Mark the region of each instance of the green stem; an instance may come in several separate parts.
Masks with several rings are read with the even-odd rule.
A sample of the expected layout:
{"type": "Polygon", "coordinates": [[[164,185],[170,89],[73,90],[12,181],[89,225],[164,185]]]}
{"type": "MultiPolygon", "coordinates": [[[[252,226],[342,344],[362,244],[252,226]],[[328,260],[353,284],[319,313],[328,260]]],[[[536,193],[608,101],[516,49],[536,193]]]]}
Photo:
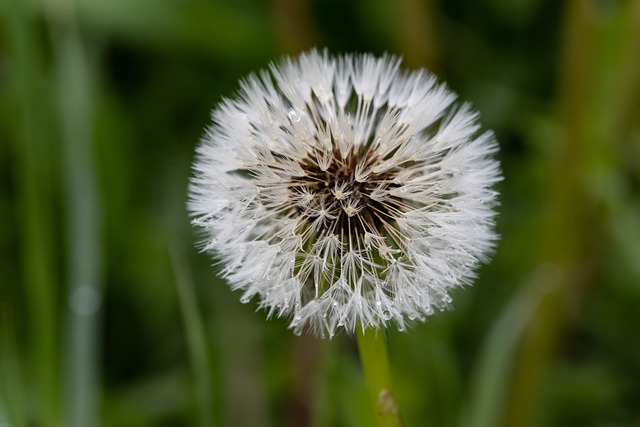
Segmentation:
{"type": "Polygon", "coordinates": [[[357,329],[357,339],[360,357],[372,406],[374,410],[375,425],[378,427],[398,427],[402,426],[399,408],[393,391],[392,380],[389,364],[388,353],[382,330],[369,329],[365,332],[359,326],[357,329]]]}

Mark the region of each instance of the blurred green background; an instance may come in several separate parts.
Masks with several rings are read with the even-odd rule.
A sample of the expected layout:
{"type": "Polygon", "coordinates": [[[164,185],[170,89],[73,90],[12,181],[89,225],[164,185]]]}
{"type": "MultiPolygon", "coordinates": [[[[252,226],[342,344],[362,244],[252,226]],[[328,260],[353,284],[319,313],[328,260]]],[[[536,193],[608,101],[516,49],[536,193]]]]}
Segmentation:
{"type": "Polygon", "coordinates": [[[640,37],[640,1],[470,0],[327,1],[283,0],[1,0],[0,9],[0,427],[183,426],[365,426],[372,420],[354,341],[344,334],[331,341],[292,336],[284,319],[267,321],[254,302],[244,305],[216,275],[209,257],[192,249],[196,237],[184,208],[193,151],[216,102],[236,92],[238,79],[286,53],[293,54],[315,45],[333,52],[388,52],[403,55],[406,67],[429,67],[481,113],[482,126],[496,130],[504,173],[498,227],[502,239],[492,263],[481,268],[476,285],[454,292],[453,308],[406,332],[387,331],[398,398],[406,426],[494,427],[499,426],[640,426],[640,37]]]}

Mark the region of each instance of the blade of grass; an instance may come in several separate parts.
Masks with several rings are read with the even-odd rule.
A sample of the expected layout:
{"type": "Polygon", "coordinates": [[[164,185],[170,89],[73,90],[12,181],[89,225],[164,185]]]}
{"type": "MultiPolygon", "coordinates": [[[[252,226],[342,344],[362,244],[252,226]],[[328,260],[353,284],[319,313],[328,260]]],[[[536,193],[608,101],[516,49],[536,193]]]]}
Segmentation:
{"type": "Polygon", "coordinates": [[[15,335],[15,325],[11,308],[0,301],[0,426],[4,425],[16,427],[27,427],[25,406],[26,398],[25,398],[23,381],[21,373],[22,371],[15,335]]]}
{"type": "Polygon", "coordinates": [[[21,0],[10,0],[1,6],[6,13],[0,13],[0,19],[5,23],[8,42],[10,77],[13,81],[9,87],[15,91],[13,95],[17,102],[13,151],[16,159],[15,178],[17,189],[16,217],[20,228],[19,236],[24,284],[27,329],[28,363],[34,368],[25,381],[36,386],[27,392],[35,408],[34,417],[41,426],[54,427],[58,425],[59,410],[58,389],[58,317],[56,307],[56,277],[53,244],[52,204],[49,196],[52,192],[52,181],[48,175],[51,171],[51,140],[46,128],[46,116],[47,94],[42,84],[41,50],[34,27],[34,18],[29,3],[21,0]]]}
{"type": "Polygon", "coordinates": [[[93,107],[90,87],[92,78],[71,2],[61,0],[44,4],[54,49],[56,85],[62,134],[62,154],[66,199],[66,218],[68,249],[68,288],[64,351],[64,408],[63,419],[65,427],[90,427],[99,425],[99,374],[100,310],[102,290],[102,250],[100,194],[96,180],[93,153],[93,107]]]}
{"type": "MultiPolygon", "coordinates": [[[[616,81],[616,87],[612,95],[612,101],[613,107],[608,112],[611,116],[607,118],[611,123],[609,128],[610,136],[616,140],[625,141],[625,136],[630,130],[634,124],[634,116],[640,103],[640,0],[634,0],[626,4],[620,12],[622,32],[622,40],[618,43],[622,46],[621,53],[618,58],[619,63],[615,64],[615,68],[618,73],[617,78],[611,80],[616,81]]],[[[611,148],[607,145],[607,149],[611,148]]]]}
{"type": "Polygon", "coordinates": [[[205,330],[195,295],[192,276],[183,250],[171,246],[170,252],[180,310],[186,334],[187,347],[189,351],[192,372],[195,385],[195,390],[199,419],[199,425],[206,427],[213,425],[213,394],[211,384],[211,370],[207,348],[207,342],[205,330]]]}
{"type": "Polygon", "coordinates": [[[518,354],[519,345],[528,326],[539,306],[543,293],[538,285],[552,282],[550,275],[554,275],[558,272],[550,266],[541,266],[532,278],[533,284],[528,283],[519,290],[511,299],[492,325],[480,351],[476,366],[473,370],[470,389],[468,408],[463,414],[458,425],[462,427],[492,427],[500,425],[504,411],[508,403],[508,392],[513,366],[518,354]]]}

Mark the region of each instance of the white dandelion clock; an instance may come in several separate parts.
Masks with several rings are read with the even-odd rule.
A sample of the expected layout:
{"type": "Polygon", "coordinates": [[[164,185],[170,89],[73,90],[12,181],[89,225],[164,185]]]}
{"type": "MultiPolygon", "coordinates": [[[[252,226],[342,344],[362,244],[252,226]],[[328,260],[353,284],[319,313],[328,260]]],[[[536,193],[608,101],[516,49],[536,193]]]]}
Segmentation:
{"type": "Polygon", "coordinates": [[[243,303],[255,297],[270,316],[288,316],[295,333],[307,326],[318,334],[333,336],[340,328],[352,333],[356,327],[384,327],[393,322],[400,329],[449,305],[451,289],[471,282],[478,264],[487,260],[497,239],[494,229],[496,196],[493,186],[500,178],[500,166],[493,156],[498,147],[491,132],[480,133],[476,114],[466,105],[454,106],[455,95],[426,71],[403,72],[398,58],[366,55],[331,57],[313,50],[295,59],[288,58],[266,71],[243,80],[237,98],[223,101],[212,113],[213,121],[197,150],[189,204],[194,224],[204,232],[203,249],[212,253],[223,265],[222,273],[233,289],[241,290],[243,303]]]}

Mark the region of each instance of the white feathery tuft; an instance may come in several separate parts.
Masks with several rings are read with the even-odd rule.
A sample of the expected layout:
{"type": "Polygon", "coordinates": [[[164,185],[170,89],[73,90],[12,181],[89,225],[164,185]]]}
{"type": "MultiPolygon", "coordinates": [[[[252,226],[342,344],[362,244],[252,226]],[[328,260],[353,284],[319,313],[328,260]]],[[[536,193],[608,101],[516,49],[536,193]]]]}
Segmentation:
{"type": "Polygon", "coordinates": [[[327,52],[313,50],[294,58],[287,58],[263,72],[243,79],[238,97],[224,101],[212,112],[212,122],[198,146],[190,188],[189,208],[194,224],[204,232],[202,247],[223,263],[222,273],[234,290],[242,291],[241,302],[257,298],[269,316],[288,316],[296,334],[306,327],[321,336],[334,336],[341,328],[352,334],[356,328],[385,327],[394,322],[400,330],[450,305],[449,290],[472,282],[478,263],[487,261],[498,239],[494,229],[497,194],[493,185],[502,178],[498,162],[493,158],[498,146],[491,132],[479,133],[478,116],[468,105],[452,106],[456,96],[427,71],[403,72],[398,57],[365,55],[330,57],[327,52]]]}

